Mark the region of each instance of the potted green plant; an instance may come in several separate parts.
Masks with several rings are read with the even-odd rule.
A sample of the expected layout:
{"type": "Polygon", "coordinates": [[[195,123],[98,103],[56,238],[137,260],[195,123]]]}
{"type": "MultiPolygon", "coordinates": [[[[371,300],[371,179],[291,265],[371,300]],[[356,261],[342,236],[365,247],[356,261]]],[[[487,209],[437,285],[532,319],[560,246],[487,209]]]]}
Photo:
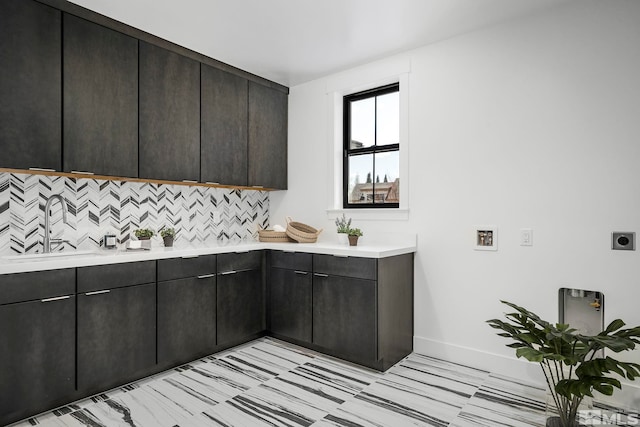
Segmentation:
{"type": "Polygon", "coordinates": [[[164,246],[167,247],[172,247],[173,245],[174,240],[175,236],[175,232],[174,228],[163,228],[160,232],[161,237],[163,238],[164,246]]]}
{"type": "Polygon", "coordinates": [[[604,349],[616,353],[634,349],[636,344],[640,344],[640,326],[626,329],[621,329],[625,324],[620,318],[610,323],[604,331],[596,335],[582,335],[566,324],[552,324],[541,319],[538,315],[512,303],[501,301],[516,311],[505,314],[507,322],[497,319],[487,320],[490,326],[501,331],[498,335],[515,341],[506,346],[516,349],[516,356],[540,364],[558,415],[547,419],[546,426],[571,427],[578,426],[578,409],[585,396],[593,397],[593,390],[608,396],[613,395],[614,387],[621,389],[621,383],[613,374],[633,380],[640,375],[640,364],[619,361],[609,356],[604,356],[604,349]]]}
{"type": "Polygon", "coordinates": [[[362,236],[363,232],[358,228],[350,228],[348,232],[348,238],[350,247],[351,246],[357,246],[358,238],[362,236]]]}
{"type": "Polygon", "coordinates": [[[336,217],[335,223],[337,228],[338,238],[339,243],[347,244],[348,240],[347,236],[351,225],[351,218],[347,218],[343,212],[342,217],[336,217]]]}
{"type": "Polygon", "coordinates": [[[153,238],[154,232],[150,229],[145,229],[147,228],[143,229],[136,229],[134,232],[135,236],[140,240],[149,240],[152,236],[153,238]]]}

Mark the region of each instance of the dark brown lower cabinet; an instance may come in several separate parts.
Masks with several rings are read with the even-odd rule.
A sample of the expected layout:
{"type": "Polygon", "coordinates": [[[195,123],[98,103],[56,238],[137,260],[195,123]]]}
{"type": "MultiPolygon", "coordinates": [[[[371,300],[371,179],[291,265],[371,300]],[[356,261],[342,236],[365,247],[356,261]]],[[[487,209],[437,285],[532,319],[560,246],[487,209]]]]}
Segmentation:
{"type": "Polygon", "coordinates": [[[88,292],[78,295],[77,308],[78,338],[78,358],[77,362],[78,390],[85,395],[106,390],[115,386],[121,385],[152,373],[156,366],[156,283],[150,283],[126,287],[88,292]]]}
{"type": "Polygon", "coordinates": [[[413,348],[413,253],[377,259],[313,254],[313,344],[319,350],[338,357],[376,369],[384,371],[409,354],[413,348]]]}
{"type": "Polygon", "coordinates": [[[216,342],[216,278],[215,274],[196,277],[158,282],[158,363],[160,367],[175,366],[215,352],[216,342]]]}
{"type": "Polygon", "coordinates": [[[274,336],[372,368],[384,371],[411,352],[413,341],[413,253],[378,259],[272,251],[269,256],[270,264],[268,282],[263,272],[266,256],[264,251],[247,252],[95,266],[40,272],[0,275],[0,326],[9,325],[0,332],[0,425],[4,425],[69,402],[131,382],[151,374],[248,341],[264,334],[267,329],[274,336]]]}
{"type": "Polygon", "coordinates": [[[336,355],[352,361],[361,363],[370,362],[377,359],[376,291],[376,281],[314,273],[313,281],[313,340],[314,344],[330,350],[336,355]]]}
{"type": "Polygon", "coordinates": [[[312,338],[312,274],[304,271],[275,268],[271,268],[269,280],[269,295],[268,328],[270,332],[284,339],[289,338],[311,344],[312,338]]]}
{"type": "Polygon", "coordinates": [[[75,390],[75,296],[67,296],[60,299],[39,300],[5,305],[0,306],[0,323],[2,330],[0,334],[0,425],[6,425],[26,417],[63,404],[69,401],[75,390]]]}
{"type": "Polygon", "coordinates": [[[262,277],[262,270],[244,270],[219,273],[217,287],[217,336],[219,345],[225,345],[239,343],[256,336],[265,330],[264,301],[264,291],[262,277]]]}

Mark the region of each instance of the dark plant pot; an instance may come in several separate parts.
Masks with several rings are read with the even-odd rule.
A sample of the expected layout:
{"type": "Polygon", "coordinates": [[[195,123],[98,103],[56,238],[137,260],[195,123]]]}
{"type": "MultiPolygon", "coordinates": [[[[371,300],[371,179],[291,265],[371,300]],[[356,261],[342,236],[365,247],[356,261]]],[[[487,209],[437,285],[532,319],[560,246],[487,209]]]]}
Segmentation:
{"type": "MultiPolygon", "coordinates": [[[[548,417],[546,421],[546,427],[566,427],[561,424],[561,420],[560,417],[548,417]]],[[[581,427],[585,425],[581,424],[576,421],[575,420],[571,426],[572,427],[581,427]]]]}
{"type": "Polygon", "coordinates": [[[150,240],[150,237],[140,237],[137,239],[142,241],[145,240],[150,240]]]}
{"type": "Polygon", "coordinates": [[[164,246],[167,247],[171,247],[173,246],[174,238],[175,237],[169,236],[163,238],[164,246]]]}
{"type": "Polygon", "coordinates": [[[359,236],[348,235],[349,245],[352,246],[357,246],[357,244],[359,236]]]}

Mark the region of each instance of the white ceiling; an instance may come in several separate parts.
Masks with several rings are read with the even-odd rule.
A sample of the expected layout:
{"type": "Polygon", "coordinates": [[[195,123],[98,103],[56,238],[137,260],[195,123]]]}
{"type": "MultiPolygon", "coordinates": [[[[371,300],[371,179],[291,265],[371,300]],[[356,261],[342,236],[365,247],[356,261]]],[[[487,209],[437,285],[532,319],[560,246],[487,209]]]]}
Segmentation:
{"type": "Polygon", "coordinates": [[[551,8],[569,0],[72,0],[77,4],[244,70],[288,86],[294,86],[342,70],[396,53],[428,44],[470,31],[551,8]]]}

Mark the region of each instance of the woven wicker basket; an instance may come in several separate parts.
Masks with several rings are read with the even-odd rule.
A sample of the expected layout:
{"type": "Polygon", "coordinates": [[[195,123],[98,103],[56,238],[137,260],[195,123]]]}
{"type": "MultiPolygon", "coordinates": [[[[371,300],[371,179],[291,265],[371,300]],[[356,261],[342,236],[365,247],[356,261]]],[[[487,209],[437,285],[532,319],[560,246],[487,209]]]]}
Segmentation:
{"type": "Polygon", "coordinates": [[[286,232],[280,232],[272,230],[267,230],[263,229],[258,231],[259,239],[260,242],[265,242],[284,243],[295,242],[287,234],[286,232]]]}
{"type": "Polygon", "coordinates": [[[310,226],[303,223],[292,221],[291,217],[287,217],[287,223],[286,234],[292,239],[300,243],[316,243],[318,235],[322,232],[322,228],[318,230],[310,226]]]}

